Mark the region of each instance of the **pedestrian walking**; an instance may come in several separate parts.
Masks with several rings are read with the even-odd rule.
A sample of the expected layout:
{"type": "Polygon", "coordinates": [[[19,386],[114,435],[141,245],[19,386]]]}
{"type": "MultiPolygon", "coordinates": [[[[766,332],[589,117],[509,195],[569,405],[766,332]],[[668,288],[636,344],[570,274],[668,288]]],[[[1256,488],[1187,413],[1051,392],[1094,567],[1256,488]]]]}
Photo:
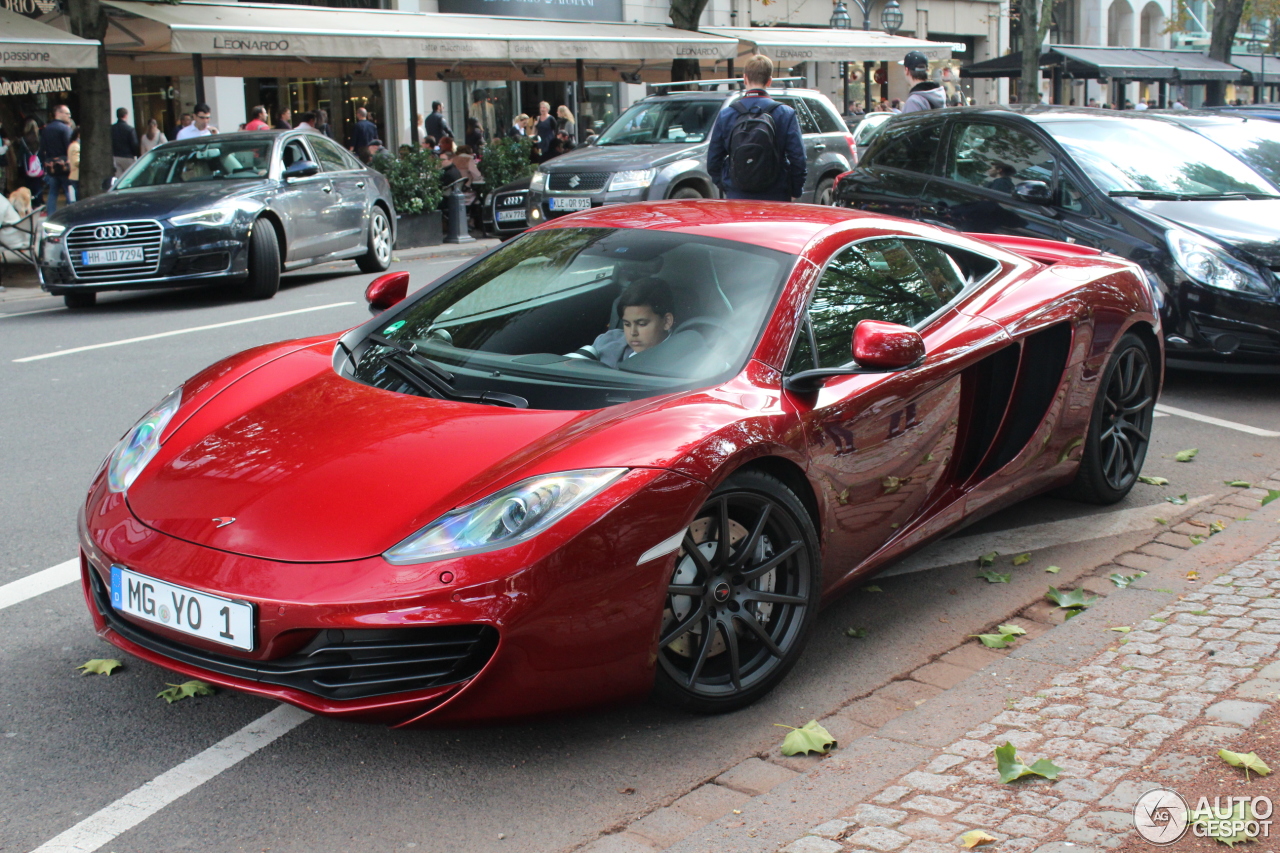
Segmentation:
{"type": "Polygon", "coordinates": [[[416,114],[414,127],[416,128],[418,142],[421,146],[423,142],[429,135],[426,130],[424,118],[421,114],[416,114]]]}
{"type": "Polygon", "coordinates": [[[538,140],[538,145],[540,152],[544,157],[548,154],[558,126],[556,119],[550,114],[550,106],[548,102],[544,101],[539,103],[539,112],[534,125],[538,140]]]}
{"type": "Polygon", "coordinates": [[[451,138],[455,135],[450,128],[444,115],[442,103],[435,100],[432,104],[432,111],[425,120],[426,135],[434,137],[438,140],[442,140],[447,137],[451,138]]]}
{"type": "MultiPolygon", "coordinates": [[[[300,129],[315,130],[316,114],[312,111],[307,111],[299,114],[299,120],[295,126],[295,129],[300,129]]],[[[376,137],[376,128],[374,136],[376,137]]]]}
{"type": "Polygon", "coordinates": [[[291,116],[291,111],[287,106],[279,111],[277,120],[274,125],[274,129],[283,130],[287,130],[292,129],[291,116]]]}
{"type": "Polygon", "coordinates": [[[567,105],[562,105],[557,108],[558,126],[558,130],[566,132],[571,140],[577,141],[576,119],[573,113],[567,105]]]}
{"type": "Polygon", "coordinates": [[[372,141],[379,138],[378,130],[375,124],[368,120],[368,111],[362,107],[356,110],[356,121],[353,127],[348,147],[362,162],[369,163],[371,155],[369,151],[369,147],[372,141]]]}
{"type": "Polygon", "coordinates": [[[210,126],[211,110],[208,104],[201,103],[195,106],[193,123],[179,131],[177,140],[207,136],[218,132],[216,127],[210,126]]]}
{"type": "Polygon", "coordinates": [[[941,108],[945,106],[945,92],[939,82],[929,80],[929,60],[921,51],[912,51],[907,53],[901,63],[904,67],[904,73],[911,88],[909,95],[899,111],[904,114],[941,108]]]}
{"type": "Polygon", "coordinates": [[[81,145],[80,138],[80,127],[73,128],[71,141],[68,147],[68,159],[69,169],[66,195],[68,204],[78,201],[79,192],[80,162],[81,145]]]}
{"type": "Polygon", "coordinates": [[[180,117],[178,125],[173,130],[173,138],[176,140],[181,131],[193,123],[193,116],[189,113],[182,113],[180,117]]]}
{"type": "Polygon", "coordinates": [[[136,161],[140,153],[138,138],[135,128],[128,123],[129,110],[122,107],[116,110],[117,121],[111,126],[111,140],[114,171],[114,175],[117,179],[136,161]]]}
{"type": "Polygon", "coordinates": [[[44,189],[44,170],[39,156],[41,127],[35,119],[28,118],[23,127],[23,133],[16,141],[19,163],[18,175],[23,188],[28,189],[35,206],[40,206],[44,189]]]}
{"type": "Polygon", "coordinates": [[[139,138],[139,143],[140,155],[145,155],[153,148],[168,141],[163,132],[160,132],[157,119],[149,119],[146,131],[139,138]]]}
{"type": "Polygon", "coordinates": [[[257,105],[250,110],[249,121],[244,125],[244,130],[249,131],[257,131],[271,129],[266,120],[267,114],[266,106],[257,105]]]}
{"type": "Polygon", "coordinates": [[[749,59],[744,68],[743,80],[746,90],[741,98],[720,112],[711,133],[708,155],[708,171],[713,181],[727,198],[784,201],[796,200],[802,193],[807,172],[807,164],[803,140],[795,110],[769,98],[766,89],[772,80],[773,62],[766,56],[758,54],[749,59]]]}
{"type": "Polygon", "coordinates": [[[54,111],[54,117],[40,132],[40,150],[39,157],[44,173],[45,203],[47,215],[52,216],[56,210],[58,193],[68,194],[68,177],[70,170],[68,151],[72,139],[71,116],[69,107],[65,105],[57,105],[54,111]]]}

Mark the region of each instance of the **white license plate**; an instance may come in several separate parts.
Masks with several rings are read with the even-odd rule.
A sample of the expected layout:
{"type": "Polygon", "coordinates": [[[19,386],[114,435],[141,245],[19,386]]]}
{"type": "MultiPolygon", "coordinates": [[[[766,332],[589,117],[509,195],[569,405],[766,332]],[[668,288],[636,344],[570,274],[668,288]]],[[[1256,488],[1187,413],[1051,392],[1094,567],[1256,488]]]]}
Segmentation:
{"type": "Polygon", "coordinates": [[[119,566],[111,566],[111,603],[116,610],[179,632],[248,651],[253,651],[254,608],[251,604],[195,591],[139,574],[119,566]]]}
{"type": "Polygon", "coordinates": [[[554,197],[550,199],[550,209],[557,211],[574,211],[589,210],[591,207],[591,199],[586,197],[554,197]]]}
{"type": "Polygon", "coordinates": [[[85,266],[144,262],[144,251],[142,247],[123,247],[114,249],[92,250],[82,251],[82,262],[85,266]]]}
{"type": "Polygon", "coordinates": [[[523,221],[527,218],[524,210],[506,210],[504,211],[498,211],[497,216],[499,222],[518,221],[523,221]]]}

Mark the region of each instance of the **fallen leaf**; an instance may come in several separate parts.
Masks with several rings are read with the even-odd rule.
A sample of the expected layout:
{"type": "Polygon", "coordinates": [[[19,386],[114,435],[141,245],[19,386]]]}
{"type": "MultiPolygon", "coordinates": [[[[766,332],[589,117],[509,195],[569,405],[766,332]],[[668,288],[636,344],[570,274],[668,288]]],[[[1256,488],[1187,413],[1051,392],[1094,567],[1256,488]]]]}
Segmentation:
{"type": "Polygon", "coordinates": [[[1161,477],[1141,475],[1137,478],[1142,483],[1155,486],[1164,486],[1169,484],[1169,480],[1161,477]]]}
{"type": "Polygon", "coordinates": [[[1062,769],[1046,758],[1042,758],[1029,765],[1024,764],[1018,757],[1016,753],[1016,747],[1009,741],[1004,746],[996,747],[994,751],[997,763],[997,769],[1000,781],[1006,784],[1027,775],[1038,775],[1050,780],[1054,780],[1062,769]]]}
{"type": "Polygon", "coordinates": [[[1150,616],[1150,621],[1154,621],[1160,623],[1167,623],[1167,619],[1163,617],[1150,616]]]}
{"type": "Polygon", "coordinates": [[[1207,609],[1200,609],[1198,610],[1188,611],[1189,615],[1202,616],[1209,614],[1207,609]]]}
{"type": "Polygon", "coordinates": [[[1218,753],[1220,758],[1228,764],[1232,766],[1245,768],[1246,780],[1248,782],[1250,770],[1260,776],[1270,775],[1271,770],[1254,752],[1242,753],[1233,752],[1225,749],[1220,749],[1218,753]]]}
{"type": "Polygon", "coordinates": [[[923,459],[925,463],[934,461],[935,456],[931,453],[927,453],[923,459]]]}
{"type": "Polygon", "coordinates": [[[775,725],[790,729],[781,746],[782,755],[790,756],[807,754],[813,752],[820,754],[825,754],[835,747],[837,742],[824,727],[818,724],[814,719],[801,727],[797,728],[779,724],[775,725]]]}
{"type": "Polygon", "coordinates": [[[1015,566],[1025,565],[1031,561],[1031,554],[1029,553],[1023,553],[1018,555],[1013,558],[1012,563],[1015,566]]]}
{"type": "Polygon", "coordinates": [[[1261,505],[1265,506],[1280,497],[1280,490],[1269,490],[1267,496],[1261,500],[1261,505]]]}
{"type": "Polygon", "coordinates": [[[1189,462],[1197,456],[1198,452],[1197,447],[1176,452],[1175,457],[1176,461],[1181,462],[1189,462]]]}
{"type": "Polygon", "coordinates": [[[1186,573],[1186,578],[1189,580],[1196,580],[1199,578],[1199,574],[1197,570],[1191,570],[1186,573]]]}
{"type": "Polygon", "coordinates": [[[887,476],[882,479],[881,483],[883,488],[883,493],[887,495],[896,493],[901,487],[904,481],[901,477],[887,476]]]}
{"type": "Polygon", "coordinates": [[[633,787],[625,787],[617,790],[619,794],[631,795],[636,793],[636,789],[633,787]]]}
{"type": "Polygon", "coordinates": [[[884,591],[877,585],[867,585],[861,589],[866,592],[872,592],[876,593],[884,591]]]}
{"type": "Polygon", "coordinates": [[[1117,588],[1126,588],[1134,582],[1144,576],[1147,572],[1139,572],[1132,575],[1126,576],[1119,573],[1112,573],[1109,578],[1117,588]]]}
{"type": "Polygon", "coordinates": [[[97,674],[105,675],[109,676],[115,670],[123,666],[119,659],[92,659],[75,668],[82,670],[82,675],[97,674]]]}
{"type": "Polygon", "coordinates": [[[1155,517],[1154,520],[1157,524],[1163,525],[1167,525],[1168,522],[1167,519],[1160,517],[1155,517]]]}
{"type": "Polygon", "coordinates": [[[991,583],[1008,583],[1011,581],[1012,573],[1000,573],[993,570],[988,570],[977,575],[976,577],[984,579],[991,583]]]}
{"type": "Polygon", "coordinates": [[[1045,596],[1058,607],[1066,609],[1083,609],[1092,606],[1097,600],[1097,596],[1089,596],[1081,589],[1062,591],[1050,586],[1045,596]]]}
{"type": "Polygon", "coordinates": [[[837,500],[840,505],[847,505],[849,496],[849,489],[847,488],[840,492],[837,496],[837,500]]]}
{"type": "Polygon", "coordinates": [[[1061,570],[1060,566],[1050,566],[1045,569],[1046,572],[1051,573],[1058,574],[1061,570]]]}
{"type": "Polygon", "coordinates": [[[1205,540],[1205,538],[1197,535],[1192,535],[1188,537],[1192,544],[1195,545],[1202,544],[1205,540]]]}
{"type": "Polygon", "coordinates": [[[1225,529],[1225,522],[1219,521],[1214,521],[1208,524],[1211,535],[1221,532],[1225,529]]]}
{"type": "Polygon", "coordinates": [[[846,629],[845,633],[847,637],[860,639],[865,637],[869,634],[866,628],[853,628],[851,627],[846,629]]]}
{"type": "Polygon", "coordinates": [[[157,698],[164,698],[170,704],[189,697],[213,695],[216,691],[211,685],[199,680],[192,680],[179,684],[168,684],[168,688],[157,693],[157,698]]]}
{"type": "Polygon", "coordinates": [[[1126,626],[1117,626],[1109,629],[1110,631],[1128,634],[1131,630],[1131,628],[1126,626]]]}
{"type": "Polygon", "coordinates": [[[1004,624],[997,626],[997,631],[1002,634],[1019,636],[1024,635],[1027,633],[1025,629],[1017,625],[1009,624],[1004,624]]]}
{"type": "Polygon", "coordinates": [[[1000,555],[995,551],[990,552],[990,553],[982,555],[978,558],[979,566],[982,567],[993,565],[995,559],[1000,555]]]}
{"type": "Polygon", "coordinates": [[[1175,505],[1185,505],[1187,502],[1187,494],[1184,494],[1176,496],[1166,497],[1165,500],[1175,505]]]}
{"type": "Polygon", "coordinates": [[[970,636],[978,639],[985,646],[989,648],[999,649],[1008,647],[1016,638],[1011,635],[999,634],[979,634],[970,636]]]}
{"type": "Polygon", "coordinates": [[[1083,437],[1076,437],[1064,447],[1059,456],[1057,461],[1060,463],[1067,461],[1070,457],[1072,451],[1083,444],[1083,437]]]}
{"type": "Polygon", "coordinates": [[[1241,488],[1252,488],[1252,483],[1248,481],[1238,480],[1232,480],[1230,481],[1224,481],[1227,486],[1241,488]]]}
{"type": "Polygon", "coordinates": [[[976,829],[963,833],[960,837],[963,846],[967,849],[971,849],[980,845],[998,840],[982,830],[976,829]]]}

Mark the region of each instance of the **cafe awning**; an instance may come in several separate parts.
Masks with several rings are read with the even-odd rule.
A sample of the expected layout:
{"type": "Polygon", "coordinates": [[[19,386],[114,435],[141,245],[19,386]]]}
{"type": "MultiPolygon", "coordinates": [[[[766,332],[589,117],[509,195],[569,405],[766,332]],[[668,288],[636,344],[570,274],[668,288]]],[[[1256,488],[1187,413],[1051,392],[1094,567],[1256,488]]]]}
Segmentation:
{"type": "Polygon", "coordinates": [[[767,27],[705,27],[702,32],[738,40],[741,46],[740,54],[763,53],[781,65],[795,65],[805,61],[852,62],[900,61],[909,51],[920,51],[932,60],[946,60],[952,58],[953,44],[892,35],[880,31],[767,27]]]}
{"type": "Polygon", "coordinates": [[[1249,76],[1243,81],[1250,85],[1262,85],[1265,77],[1265,84],[1269,86],[1280,84],[1280,56],[1242,53],[1232,55],[1229,60],[1232,65],[1245,71],[1249,76]]]}
{"type": "MultiPolygon", "coordinates": [[[[1059,69],[1065,77],[1080,79],[1102,79],[1192,82],[1237,81],[1241,75],[1240,68],[1210,59],[1202,53],[1192,51],[1065,45],[1047,45],[1040,57],[1040,66],[1059,69]]],[[[961,68],[961,77],[980,78],[1021,77],[1021,53],[1014,53],[961,68]]]]}
{"type": "MultiPolygon", "coordinates": [[[[524,63],[573,60],[629,62],[668,61],[678,57],[717,61],[734,57],[738,44],[731,39],[663,26],[392,11],[273,4],[185,2],[175,5],[105,0],[117,20],[132,37],[137,51],[219,57],[375,60],[412,58],[431,62],[488,61],[524,63]]],[[[113,47],[128,52],[129,42],[117,40],[113,47]]]]}
{"type": "Polygon", "coordinates": [[[0,9],[0,71],[46,71],[93,67],[97,65],[99,42],[80,38],[17,13],[0,9]]]}

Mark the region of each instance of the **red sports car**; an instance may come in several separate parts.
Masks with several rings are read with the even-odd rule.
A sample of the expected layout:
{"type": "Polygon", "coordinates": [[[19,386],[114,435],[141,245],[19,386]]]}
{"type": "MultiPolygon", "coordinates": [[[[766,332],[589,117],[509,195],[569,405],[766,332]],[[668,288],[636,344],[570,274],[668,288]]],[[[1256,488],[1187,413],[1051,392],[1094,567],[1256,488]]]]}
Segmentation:
{"type": "Polygon", "coordinates": [[[258,347],[210,367],[175,390],[126,434],[95,477],[80,519],[84,589],[98,633],[131,654],[195,678],[292,703],[316,713],[400,725],[460,724],[656,697],[699,713],[743,707],[776,686],[801,654],[821,606],[905,553],[1001,507],[1052,488],[1103,504],[1123,498],[1141,471],[1161,379],[1160,322],[1145,278],[1134,264],[1076,246],[1011,237],[981,239],[906,221],[827,207],[693,200],[611,207],[555,220],[477,258],[406,298],[407,273],[386,275],[368,288],[377,317],[347,332],[258,347]]]}

